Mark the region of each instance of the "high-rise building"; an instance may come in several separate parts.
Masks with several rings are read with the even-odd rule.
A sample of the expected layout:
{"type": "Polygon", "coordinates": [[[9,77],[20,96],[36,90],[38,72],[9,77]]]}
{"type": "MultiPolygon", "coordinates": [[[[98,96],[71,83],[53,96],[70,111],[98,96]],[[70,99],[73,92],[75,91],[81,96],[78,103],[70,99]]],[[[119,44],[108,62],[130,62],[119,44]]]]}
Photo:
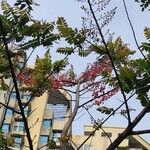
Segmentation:
{"type": "MultiPolygon", "coordinates": [[[[34,98],[26,107],[26,105],[31,96],[26,93],[19,93],[21,94],[22,106],[25,106],[24,112],[27,118],[29,128],[32,140],[34,150],[40,149],[43,150],[49,149],[47,145],[48,141],[52,140],[56,142],[57,149],[59,149],[60,145],[60,141],[59,139],[64,126],[69,117],[71,110],[71,96],[67,93],[65,91],[59,90],[54,90],[50,92],[45,92],[42,96],[34,98]]],[[[21,115],[15,113],[11,110],[4,107],[0,107],[1,114],[0,119],[2,124],[3,121],[2,131],[5,135],[6,136],[12,137],[13,141],[12,146],[8,146],[12,149],[18,150],[22,149],[25,150],[29,150],[29,147],[27,139],[23,121],[21,115]],[[3,116],[5,116],[5,120],[3,120],[3,116]],[[6,115],[3,114],[6,113],[6,115]]],[[[7,102],[8,97],[10,94],[10,99],[9,106],[10,106],[17,110],[18,108],[18,104],[16,100],[16,93],[12,90],[11,94],[8,92],[2,95],[3,99],[3,102],[7,102]]]]}

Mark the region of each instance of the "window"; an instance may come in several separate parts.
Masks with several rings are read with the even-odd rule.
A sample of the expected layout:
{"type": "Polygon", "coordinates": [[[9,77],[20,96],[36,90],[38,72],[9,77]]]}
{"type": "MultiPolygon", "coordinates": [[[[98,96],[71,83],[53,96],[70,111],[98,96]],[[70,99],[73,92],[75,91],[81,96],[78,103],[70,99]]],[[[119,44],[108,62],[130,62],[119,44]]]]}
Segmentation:
{"type": "Polygon", "coordinates": [[[43,127],[49,129],[52,125],[52,120],[48,119],[44,119],[43,122],[43,127]]]}
{"type": "Polygon", "coordinates": [[[49,137],[45,135],[41,135],[40,138],[40,144],[43,145],[47,144],[48,142],[49,137]]]}
{"type": "Polygon", "coordinates": [[[28,109],[29,109],[29,106],[26,106],[26,105],[22,105],[23,108],[24,108],[24,113],[26,117],[28,115],[28,109]],[[25,108],[24,107],[25,107],[25,108]]]}
{"type": "Polygon", "coordinates": [[[94,135],[96,134],[92,132],[94,131],[84,131],[84,135],[88,136],[91,135],[91,133],[93,137],[94,135]],[[93,133],[94,134],[92,134],[92,133],[93,133]]]}
{"type": "Polygon", "coordinates": [[[22,69],[24,66],[24,62],[19,62],[18,65],[19,69],[22,69]]]}
{"type": "Polygon", "coordinates": [[[12,91],[10,94],[10,100],[16,100],[16,92],[12,91]]]}
{"type": "Polygon", "coordinates": [[[16,121],[14,128],[14,131],[24,131],[24,123],[21,121],[16,121]]]}
{"type": "Polygon", "coordinates": [[[2,127],[2,132],[4,133],[8,133],[10,130],[10,124],[6,124],[4,123],[2,127]]]}
{"type": "Polygon", "coordinates": [[[21,99],[29,100],[31,97],[31,96],[27,94],[23,94],[21,97],[21,99]]]}
{"type": "Polygon", "coordinates": [[[106,132],[104,133],[103,131],[101,134],[102,137],[112,137],[112,133],[106,132]]]}
{"type": "Polygon", "coordinates": [[[68,110],[68,106],[63,104],[47,104],[46,109],[50,109],[53,110],[54,114],[54,119],[64,119],[66,116],[66,114],[68,110]]]}
{"type": "Polygon", "coordinates": [[[9,109],[7,109],[6,112],[6,116],[12,117],[13,113],[13,111],[9,109]]]}
{"type": "Polygon", "coordinates": [[[21,143],[22,139],[21,137],[16,137],[14,138],[15,144],[14,143],[15,147],[20,148],[21,147],[21,143]]]}
{"type": "Polygon", "coordinates": [[[53,131],[53,135],[52,140],[53,140],[57,143],[55,144],[60,144],[61,132],[62,131],[53,131]]]}
{"type": "MultiPolygon", "coordinates": [[[[92,145],[85,144],[79,149],[82,150],[93,150],[92,147],[92,145]]],[[[81,145],[76,145],[79,147],[81,145]]]]}

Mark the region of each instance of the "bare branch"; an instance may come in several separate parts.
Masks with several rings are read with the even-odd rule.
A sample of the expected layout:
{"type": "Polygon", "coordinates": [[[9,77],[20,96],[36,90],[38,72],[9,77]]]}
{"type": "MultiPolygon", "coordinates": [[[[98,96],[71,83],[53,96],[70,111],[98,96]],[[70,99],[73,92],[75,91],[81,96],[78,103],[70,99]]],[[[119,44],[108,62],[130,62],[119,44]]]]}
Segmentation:
{"type": "Polygon", "coordinates": [[[21,112],[21,116],[22,116],[26,132],[28,141],[30,148],[30,150],[33,150],[32,140],[31,137],[28,126],[27,120],[24,113],[24,110],[21,103],[20,95],[19,90],[17,85],[17,81],[14,70],[10,55],[7,43],[5,36],[5,33],[4,32],[2,20],[0,18],[0,27],[2,35],[2,39],[4,43],[5,49],[8,57],[8,61],[10,66],[10,70],[14,84],[14,86],[16,93],[16,98],[18,102],[19,108],[21,112]]]}
{"type": "Polygon", "coordinates": [[[7,105],[1,102],[0,103],[0,104],[7,108],[8,109],[9,109],[18,114],[21,114],[21,112],[17,110],[13,107],[7,105]]]}
{"type": "Polygon", "coordinates": [[[135,135],[144,134],[149,134],[150,133],[150,129],[145,130],[133,131],[132,130],[131,135],[135,135]]]}
{"type": "MultiPolygon", "coordinates": [[[[70,128],[73,121],[77,113],[79,105],[80,95],[79,97],[80,85],[80,80],[77,85],[76,92],[76,101],[75,106],[73,112],[70,117],[66,124],[65,125],[62,132],[61,137],[64,138],[65,138],[66,135],[69,130],[69,128],[70,128]]],[[[65,143],[62,143],[62,150],[63,150],[67,149],[65,147],[65,143]]]]}
{"type": "Polygon", "coordinates": [[[91,13],[98,29],[100,35],[102,39],[102,43],[104,44],[105,48],[106,51],[110,60],[114,71],[117,79],[118,81],[119,87],[120,85],[122,95],[124,99],[127,112],[128,118],[128,123],[130,124],[131,121],[129,109],[125,93],[124,92],[122,85],[122,82],[121,82],[118,74],[113,60],[110,53],[105,40],[102,32],[97,19],[95,15],[92,7],[91,2],[90,0],[87,0],[91,13]]]}
{"type": "Polygon", "coordinates": [[[111,150],[114,149],[119,146],[120,143],[128,136],[132,134],[132,131],[133,129],[145,115],[149,110],[150,108],[150,106],[146,106],[138,115],[130,124],[131,125],[128,125],[126,129],[120,134],[119,134],[118,138],[115,139],[115,141],[113,141],[113,143],[109,145],[109,148],[108,146],[107,150],[111,150]]]}

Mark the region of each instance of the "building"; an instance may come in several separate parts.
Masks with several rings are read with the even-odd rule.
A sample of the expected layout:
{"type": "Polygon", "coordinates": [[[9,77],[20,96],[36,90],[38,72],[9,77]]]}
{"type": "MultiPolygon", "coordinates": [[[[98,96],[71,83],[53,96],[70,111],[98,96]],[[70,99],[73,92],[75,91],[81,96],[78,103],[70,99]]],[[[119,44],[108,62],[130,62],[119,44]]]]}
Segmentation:
{"type": "MultiPolygon", "coordinates": [[[[103,127],[103,130],[100,129],[96,131],[94,135],[86,142],[80,150],[106,150],[109,144],[110,146],[111,141],[114,141],[118,136],[124,129],[125,128],[115,127],[103,127]]],[[[124,150],[150,150],[150,144],[146,142],[143,138],[137,135],[132,136],[128,137],[127,137],[119,146],[118,150],[121,150],[121,148],[124,150]]],[[[84,128],[84,135],[73,135],[72,140],[74,144],[74,147],[79,147],[88,136],[95,130],[92,125],[86,125],[84,128]]]]}
{"type": "MultiPolygon", "coordinates": [[[[51,92],[45,92],[42,96],[34,98],[27,107],[26,104],[28,101],[30,97],[27,93],[21,93],[22,105],[22,106],[26,106],[24,110],[25,114],[27,118],[28,124],[30,131],[31,137],[33,141],[33,144],[34,150],[40,149],[43,150],[50,149],[46,146],[48,142],[48,141],[52,140],[56,142],[56,143],[58,150],[60,146],[60,142],[59,139],[61,135],[62,130],[68,118],[71,111],[71,96],[67,93],[64,91],[59,90],[55,90],[51,92]]],[[[0,112],[1,110],[1,117],[0,119],[2,124],[2,117],[4,116],[5,110],[6,110],[6,115],[2,128],[2,130],[6,136],[11,136],[13,140],[13,144],[10,146],[8,146],[12,149],[17,150],[29,150],[28,142],[26,136],[26,134],[24,130],[24,124],[21,115],[15,113],[9,109],[7,109],[7,111],[5,107],[1,107],[0,112]]],[[[9,95],[10,95],[10,99],[9,106],[10,106],[16,109],[18,108],[18,104],[16,100],[16,94],[14,91],[10,94],[8,91],[7,96],[2,95],[4,100],[5,98],[6,103],[9,95]]]]}

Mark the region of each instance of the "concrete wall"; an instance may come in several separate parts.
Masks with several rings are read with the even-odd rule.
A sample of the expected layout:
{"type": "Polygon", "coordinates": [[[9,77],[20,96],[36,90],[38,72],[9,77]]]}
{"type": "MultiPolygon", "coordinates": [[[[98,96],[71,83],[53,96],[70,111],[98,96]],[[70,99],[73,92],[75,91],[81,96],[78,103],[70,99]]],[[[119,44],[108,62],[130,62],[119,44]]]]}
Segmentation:
{"type": "MultiPolygon", "coordinates": [[[[43,95],[34,99],[31,104],[31,113],[28,118],[28,125],[30,129],[31,137],[33,141],[33,144],[34,150],[36,150],[38,145],[41,129],[42,123],[43,120],[45,107],[47,103],[48,95],[45,91],[45,93],[43,95]]],[[[25,145],[28,146],[28,143],[26,137],[25,140],[25,145]]],[[[25,150],[29,150],[29,148],[27,147],[22,148],[25,150]]]]}
{"type": "MultiPolygon", "coordinates": [[[[84,144],[89,145],[90,145],[91,150],[106,150],[106,149],[110,144],[112,140],[113,142],[114,140],[118,135],[120,133],[123,131],[123,128],[110,128],[104,127],[105,132],[110,133],[112,133],[112,137],[111,135],[110,139],[106,136],[102,136],[102,132],[103,132],[100,128],[99,130],[95,132],[94,136],[93,136],[84,144]],[[111,138],[111,141],[110,140],[111,138]]],[[[73,134],[73,139],[72,139],[75,144],[79,147],[82,143],[89,135],[76,135],[74,136],[73,134]]],[[[85,126],[84,131],[88,132],[87,133],[87,134],[91,134],[89,133],[95,130],[94,129],[93,126],[85,126]]],[[[128,141],[129,143],[128,139],[126,139],[119,145],[123,147],[129,146],[128,145],[128,141]]]]}

